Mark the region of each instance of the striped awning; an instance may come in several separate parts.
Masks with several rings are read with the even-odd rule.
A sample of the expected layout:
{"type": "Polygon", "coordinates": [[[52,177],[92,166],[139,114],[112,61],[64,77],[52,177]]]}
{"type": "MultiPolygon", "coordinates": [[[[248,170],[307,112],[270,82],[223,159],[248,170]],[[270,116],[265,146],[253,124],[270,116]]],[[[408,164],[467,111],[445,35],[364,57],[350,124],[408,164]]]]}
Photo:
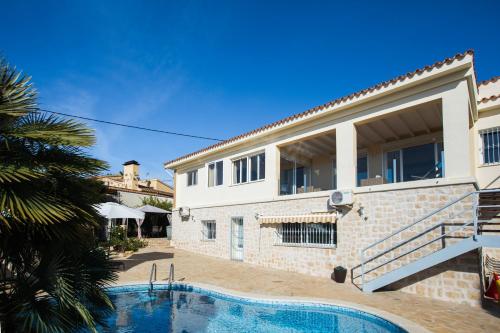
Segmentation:
{"type": "Polygon", "coordinates": [[[336,223],[336,214],[332,213],[311,213],[309,214],[303,214],[283,215],[267,216],[265,215],[259,216],[258,220],[260,224],[268,224],[291,223],[336,223]]]}

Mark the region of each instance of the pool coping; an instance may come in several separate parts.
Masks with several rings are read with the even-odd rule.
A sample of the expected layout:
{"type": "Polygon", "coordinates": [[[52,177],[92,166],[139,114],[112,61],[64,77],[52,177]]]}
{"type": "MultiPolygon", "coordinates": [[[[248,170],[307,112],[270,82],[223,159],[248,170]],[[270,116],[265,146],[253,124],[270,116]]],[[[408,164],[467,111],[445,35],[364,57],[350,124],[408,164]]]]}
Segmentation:
{"type": "MultiPolygon", "coordinates": [[[[372,307],[356,303],[339,300],[335,300],[322,298],[318,298],[294,296],[283,296],[267,295],[238,291],[239,290],[228,289],[214,285],[195,282],[174,281],[174,284],[190,286],[238,298],[245,298],[251,301],[276,302],[282,301],[289,304],[298,303],[313,305],[328,305],[333,306],[346,307],[351,309],[365,312],[391,322],[409,332],[414,333],[431,333],[431,331],[416,323],[403,317],[393,314],[389,312],[372,307]]],[[[117,287],[140,285],[149,285],[148,281],[129,281],[116,283],[109,286],[110,288],[117,287]]],[[[152,285],[167,285],[168,283],[164,281],[157,281],[152,285]]]]}

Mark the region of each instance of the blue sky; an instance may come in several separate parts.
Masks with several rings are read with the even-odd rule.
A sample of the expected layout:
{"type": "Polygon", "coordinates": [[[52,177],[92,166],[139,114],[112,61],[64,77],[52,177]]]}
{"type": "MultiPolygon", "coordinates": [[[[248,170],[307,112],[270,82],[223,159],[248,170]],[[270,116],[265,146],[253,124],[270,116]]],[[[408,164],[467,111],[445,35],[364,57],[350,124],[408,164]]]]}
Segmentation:
{"type": "MultiPolygon", "coordinates": [[[[500,74],[500,1],[416,1],[412,4],[401,1],[386,2],[276,1],[75,1],[3,1],[0,25],[0,53],[19,68],[32,76],[40,95],[40,105],[51,110],[124,123],[217,138],[227,138],[369,86],[471,48],[475,50],[478,79],[483,80],[500,74]]],[[[97,144],[91,153],[110,163],[112,172],[119,171],[124,160],[137,159],[141,164],[141,176],[170,180],[162,166],[163,162],[208,145],[210,141],[177,137],[109,126],[88,122],[96,130],[97,144]]]]}

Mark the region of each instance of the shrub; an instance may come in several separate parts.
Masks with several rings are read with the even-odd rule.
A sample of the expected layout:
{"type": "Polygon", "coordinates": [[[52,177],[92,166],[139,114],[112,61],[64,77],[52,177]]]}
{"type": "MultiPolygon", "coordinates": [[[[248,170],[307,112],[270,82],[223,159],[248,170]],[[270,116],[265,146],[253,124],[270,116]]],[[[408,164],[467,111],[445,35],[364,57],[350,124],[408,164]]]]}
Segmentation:
{"type": "Polygon", "coordinates": [[[114,250],[121,252],[128,251],[132,251],[136,252],[139,249],[147,246],[147,242],[143,240],[135,238],[127,238],[126,235],[125,229],[119,226],[118,226],[111,229],[110,236],[109,244],[108,245],[114,248],[114,250]]]}

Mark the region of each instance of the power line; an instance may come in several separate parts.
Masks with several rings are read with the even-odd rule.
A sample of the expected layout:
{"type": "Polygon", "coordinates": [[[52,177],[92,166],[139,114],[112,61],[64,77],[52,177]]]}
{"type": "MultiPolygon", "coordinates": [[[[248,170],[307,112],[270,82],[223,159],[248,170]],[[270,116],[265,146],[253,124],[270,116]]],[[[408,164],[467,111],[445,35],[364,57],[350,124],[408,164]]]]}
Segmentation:
{"type": "Polygon", "coordinates": [[[169,131],[154,129],[144,127],[125,124],[102,120],[86,117],[73,115],[44,109],[40,109],[40,111],[58,115],[86,120],[101,123],[129,128],[147,131],[180,136],[194,138],[209,140],[216,141],[222,141],[224,140],[213,138],[207,137],[188,134],[169,131]]]}

